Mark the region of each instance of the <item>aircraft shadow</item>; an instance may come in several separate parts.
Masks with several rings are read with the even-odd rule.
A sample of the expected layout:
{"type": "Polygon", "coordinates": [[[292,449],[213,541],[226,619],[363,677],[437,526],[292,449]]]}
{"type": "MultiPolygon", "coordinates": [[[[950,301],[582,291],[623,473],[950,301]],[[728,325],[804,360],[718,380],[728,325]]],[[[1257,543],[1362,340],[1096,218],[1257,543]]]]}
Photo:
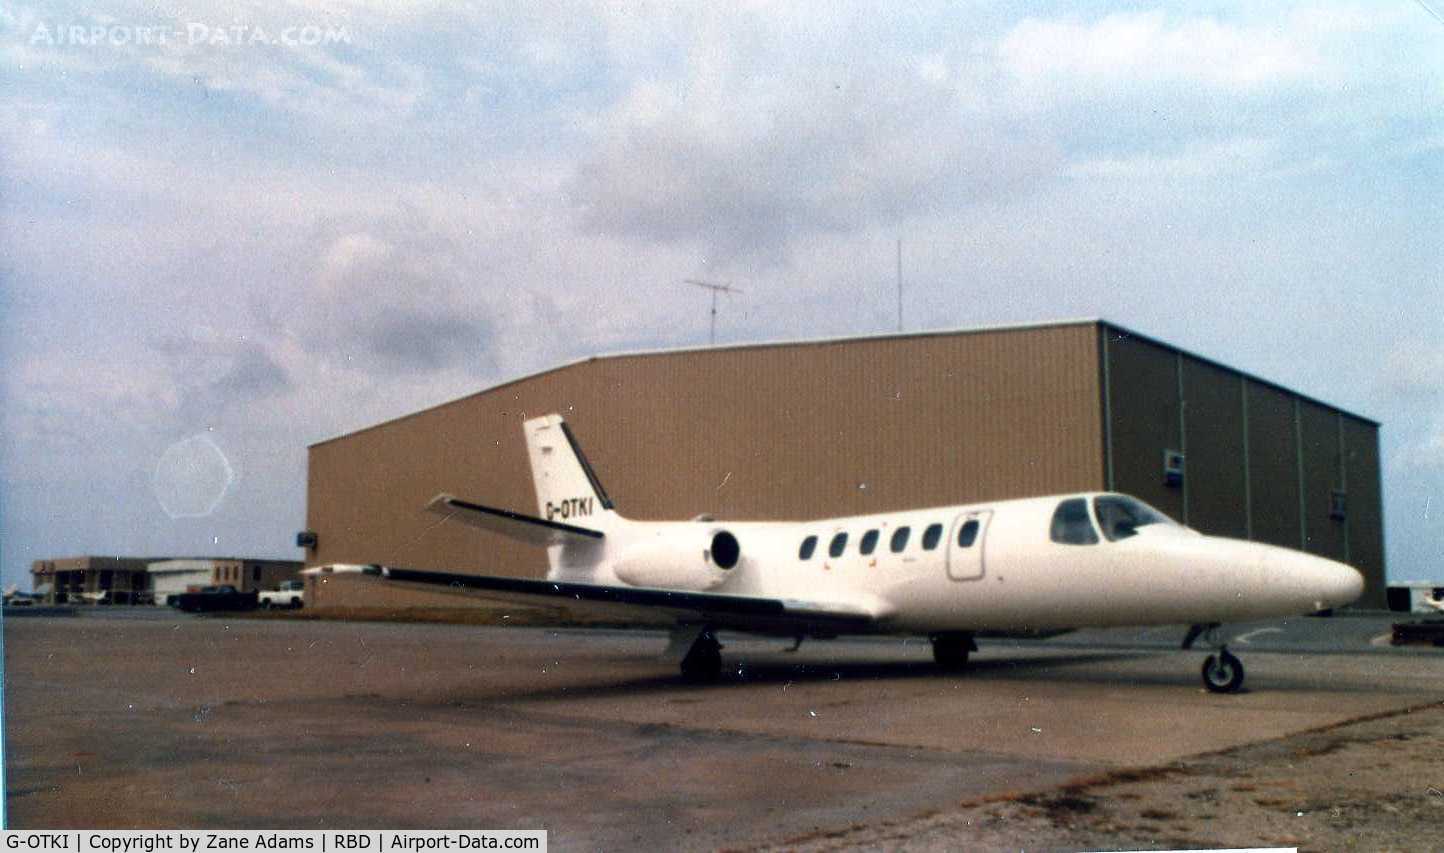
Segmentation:
{"type": "MultiPolygon", "coordinates": [[[[1041,657],[974,659],[964,671],[948,671],[929,661],[800,661],[793,664],[770,657],[761,661],[744,658],[724,661],[722,676],[715,682],[701,683],[687,681],[675,672],[602,684],[586,683],[489,696],[488,701],[519,701],[536,702],[612,698],[652,693],[661,694],[734,689],[749,685],[912,680],[965,681],[969,679],[1072,680],[1137,684],[1139,679],[1101,672],[1096,678],[1078,678],[1082,673],[1072,668],[1089,664],[1104,664],[1157,656],[1157,652],[1131,652],[1086,653],[1041,657]],[[1057,670],[1070,668],[1066,676],[1057,670]]],[[[1193,667],[1183,667],[1177,679],[1159,680],[1165,684],[1187,684],[1193,667]]]]}

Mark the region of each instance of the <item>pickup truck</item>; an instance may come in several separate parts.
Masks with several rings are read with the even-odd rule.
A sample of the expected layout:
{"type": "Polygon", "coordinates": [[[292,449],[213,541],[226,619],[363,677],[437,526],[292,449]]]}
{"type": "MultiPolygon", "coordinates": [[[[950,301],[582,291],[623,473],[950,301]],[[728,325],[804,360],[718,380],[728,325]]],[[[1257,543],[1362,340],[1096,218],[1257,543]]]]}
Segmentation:
{"type": "Polygon", "coordinates": [[[196,591],[168,596],[170,605],[188,612],[231,611],[251,610],[257,608],[257,594],[253,592],[242,593],[230,585],[206,586],[196,591]]]}
{"type": "Polygon", "coordinates": [[[282,582],[277,590],[262,591],[258,595],[259,606],[264,609],[279,608],[288,608],[299,609],[303,607],[304,601],[304,583],[300,580],[287,580],[282,582]]]}

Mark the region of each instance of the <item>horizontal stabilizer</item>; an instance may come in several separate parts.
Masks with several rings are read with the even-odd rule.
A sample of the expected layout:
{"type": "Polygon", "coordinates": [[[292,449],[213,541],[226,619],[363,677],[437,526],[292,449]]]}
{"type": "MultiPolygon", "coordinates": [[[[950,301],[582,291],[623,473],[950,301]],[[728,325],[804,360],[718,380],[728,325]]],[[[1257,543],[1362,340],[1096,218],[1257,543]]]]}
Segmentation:
{"type": "Polygon", "coordinates": [[[571,543],[601,541],[605,534],[601,531],[525,515],[508,510],[488,507],[466,501],[444,493],[436,496],[427,504],[427,510],[481,529],[534,545],[547,546],[571,543]]]}
{"type": "Polygon", "coordinates": [[[880,615],[858,607],[746,596],[550,581],[508,577],[457,574],[398,568],[384,567],[375,570],[385,579],[395,582],[444,588],[448,591],[478,598],[536,604],[551,601],[575,610],[619,616],[647,614],[669,616],[681,622],[701,621],[718,628],[754,633],[793,636],[799,632],[846,633],[869,633],[878,629],[880,615]]]}

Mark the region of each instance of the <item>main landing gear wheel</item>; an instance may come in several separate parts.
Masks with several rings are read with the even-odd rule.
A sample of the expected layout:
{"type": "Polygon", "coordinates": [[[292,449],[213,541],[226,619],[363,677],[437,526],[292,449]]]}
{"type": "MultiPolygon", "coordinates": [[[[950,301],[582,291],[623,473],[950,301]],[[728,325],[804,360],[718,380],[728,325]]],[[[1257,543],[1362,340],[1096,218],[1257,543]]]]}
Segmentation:
{"type": "Polygon", "coordinates": [[[721,672],[721,645],[710,630],[706,630],[697,636],[680,665],[682,675],[685,680],[695,682],[706,682],[718,680],[721,672]]]}
{"type": "Polygon", "coordinates": [[[932,639],[934,661],[944,669],[956,671],[966,668],[970,652],[976,650],[976,645],[971,634],[963,633],[947,633],[936,635],[932,639]]]}
{"type": "Polygon", "coordinates": [[[1211,693],[1235,693],[1241,688],[1245,675],[1244,668],[1240,660],[1225,649],[1220,649],[1219,655],[1210,655],[1205,661],[1202,668],[1202,678],[1205,686],[1211,693]]]}

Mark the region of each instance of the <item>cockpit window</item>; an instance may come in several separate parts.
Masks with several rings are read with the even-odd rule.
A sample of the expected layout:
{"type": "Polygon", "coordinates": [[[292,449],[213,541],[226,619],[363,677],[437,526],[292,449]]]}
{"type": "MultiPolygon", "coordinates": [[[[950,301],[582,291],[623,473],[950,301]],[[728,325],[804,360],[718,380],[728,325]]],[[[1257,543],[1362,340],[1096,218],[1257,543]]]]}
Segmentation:
{"type": "Polygon", "coordinates": [[[1052,541],[1064,544],[1080,545],[1095,544],[1100,541],[1093,527],[1086,498],[1072,498],[1060,502],[1052,518],[1050,533],[1052,541]]]}
{"type": "Polygon", "coordinates": [[[1105,537],[1110,541],[1118,541],[1136,535],[1138,528],[1151,524],[1174,525],[1171,519],[1149,506],[1133,498],[1120,495],[1105,495],[1094,498],[1094,508],[1101,528],[1105,537]]]}

